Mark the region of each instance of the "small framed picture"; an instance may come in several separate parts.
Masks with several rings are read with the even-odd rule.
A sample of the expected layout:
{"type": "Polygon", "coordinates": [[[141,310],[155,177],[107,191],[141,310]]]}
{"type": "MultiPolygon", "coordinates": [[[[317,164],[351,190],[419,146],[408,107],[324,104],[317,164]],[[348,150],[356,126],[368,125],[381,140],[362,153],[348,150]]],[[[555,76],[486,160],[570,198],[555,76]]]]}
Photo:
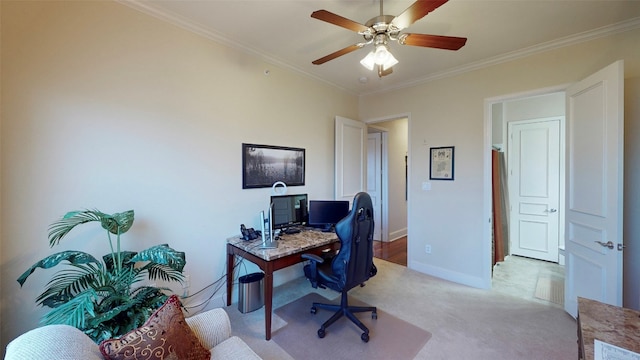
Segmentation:
{"type": "Polygon", "coordinates": [[[447,147],[434,147],[430,148],[430,174],[429,178],[432,180],[454,180],[454,146],[449,146],[447,147]]]}

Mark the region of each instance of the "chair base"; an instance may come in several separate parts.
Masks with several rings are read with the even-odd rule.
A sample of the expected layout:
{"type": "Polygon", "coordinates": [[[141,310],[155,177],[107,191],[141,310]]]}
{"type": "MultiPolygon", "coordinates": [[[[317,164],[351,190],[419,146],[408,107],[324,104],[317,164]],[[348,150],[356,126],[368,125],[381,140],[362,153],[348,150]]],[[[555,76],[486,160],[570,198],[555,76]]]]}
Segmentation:
{"type": "Polygon", "coordinates": [[[346,292],[342,292],[341,301],[340,305],[319,303],[313,303],[311,309],[311,313],[315,314],[318,308],[333,311],[335,311],[334,315],[322,324],[321,328],[318,331],[318,335],[321,339],[325,336],[327,327],[334,323],[343,316],[345,316],[361,329],[363,332],[361,336],[362,341],[367,342],[369,341],[369,329],[353,314],[361,312],[372,312],[372,318],[377,320],[377,308],[375,307],[349,306],[346,292]]]}

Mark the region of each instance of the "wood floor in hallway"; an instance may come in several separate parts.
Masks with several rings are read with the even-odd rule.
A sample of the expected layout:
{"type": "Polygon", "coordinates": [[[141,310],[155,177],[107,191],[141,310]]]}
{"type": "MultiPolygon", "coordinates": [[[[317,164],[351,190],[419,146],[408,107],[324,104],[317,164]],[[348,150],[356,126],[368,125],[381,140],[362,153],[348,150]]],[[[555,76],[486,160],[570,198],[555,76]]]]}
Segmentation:
{"type": "Polygon", "coordinates": [[[405,266],[407,266],[407,237],[405,236],[396,240],[389,242],[374,241],[374,257],[378,258],[394,263],[405,266]]]}

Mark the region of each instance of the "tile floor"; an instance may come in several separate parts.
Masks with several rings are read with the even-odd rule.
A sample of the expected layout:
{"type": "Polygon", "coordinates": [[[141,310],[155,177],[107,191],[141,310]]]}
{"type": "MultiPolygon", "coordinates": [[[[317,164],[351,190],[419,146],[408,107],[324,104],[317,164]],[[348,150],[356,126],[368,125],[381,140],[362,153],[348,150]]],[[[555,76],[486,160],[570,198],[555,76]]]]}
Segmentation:
{"type": "Polygon", "coordinates": [[[544,300],[536,297],[536,287],[539,278],[545,278],[560,281],[564,284],[564,267],[554,263],[512,255],[505,258],[505,261],[497,264],[494,267],[492,286],[492,290],[498,292],[562,308],[563,305],[544,300]]]}

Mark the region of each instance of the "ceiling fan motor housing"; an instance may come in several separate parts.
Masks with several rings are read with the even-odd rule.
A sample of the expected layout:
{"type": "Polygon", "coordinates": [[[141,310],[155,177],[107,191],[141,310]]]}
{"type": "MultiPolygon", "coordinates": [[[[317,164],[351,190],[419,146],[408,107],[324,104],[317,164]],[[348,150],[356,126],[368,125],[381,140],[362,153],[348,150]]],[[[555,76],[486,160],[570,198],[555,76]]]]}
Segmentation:
{"type": "Polygon", "coordinates": [[[372,18],[364,24],[368,27],[367,31],[361,33],[366,41],[370,41],[375,38],[374,44],[379,44],[380,39],[384,38],[384,44],[386,44],[386,39],[387,37],[392,40],[396,40],[400,30],[391,23],[395,16],[387,15],[382,15],[372,18]]]}

